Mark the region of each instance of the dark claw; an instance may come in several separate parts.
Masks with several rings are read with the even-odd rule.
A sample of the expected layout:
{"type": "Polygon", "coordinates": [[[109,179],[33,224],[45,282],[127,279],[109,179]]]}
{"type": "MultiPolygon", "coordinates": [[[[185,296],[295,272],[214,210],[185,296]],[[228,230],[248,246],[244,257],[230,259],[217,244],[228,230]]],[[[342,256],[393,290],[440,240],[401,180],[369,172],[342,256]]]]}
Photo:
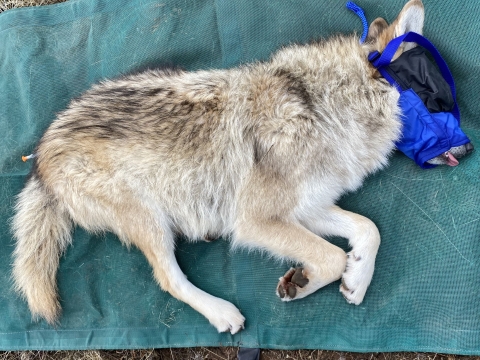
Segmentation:
{"type": "Polygon", "coordinates": [[[296,289],[295,285],[291,284],[288,284],[287,289],[289,297],[293,299],[296,295],[296,289]]]}
{"type": "Polygon", "coordinates": [[[278,286],[277,289],[278,295],[283,299],[288,293],[288,297],[293,299],[295,297],[296,293],[296,285],[290,282],[287,282],[283,279],[278,286]]]}
{"type": "Polygon", "coordinates": [[[297,268],[291,279],[291,282],[297,285],[302,288],[306,285],[308,284],[309,280],[305,277],[303,275],[303,269],[301,268],[297,268]]]}
{"type": "Polygon", "coordinates": [[[295,270],[296,269],[292,268],[287,271],[287,273],[282,277],[288,282],[290,282],[295,272],[295,270]]]}
{"type": "Polygon", "coordinates": [[[218,238],[212,235],[209,234],[203,237],[204,241],[209,242],[211,242],[217,239],[218,238]]]}

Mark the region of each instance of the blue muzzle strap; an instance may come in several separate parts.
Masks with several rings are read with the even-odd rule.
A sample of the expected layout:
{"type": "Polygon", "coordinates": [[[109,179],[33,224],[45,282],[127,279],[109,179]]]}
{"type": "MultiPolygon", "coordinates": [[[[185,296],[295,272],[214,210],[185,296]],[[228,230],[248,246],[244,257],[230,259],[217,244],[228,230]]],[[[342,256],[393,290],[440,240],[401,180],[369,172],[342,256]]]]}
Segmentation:
{"type": "Polygon", "coordinates": [[[426,162],[431,159],[444,153],[453,147],[463,145],[470,141],[460,128],[460,113],[456,100],[456,90],[453,77],[447,65],[434,45],[420,34],[410,32],[391,40],[381,55],[377,52],[370,54],[369,59],[372,64],[391,85],[396,87],[400,94],[399,105],[402,110],[402,120],[403,124],[402,137],[396,144],[399,149],[423,168],[435,167],[426,162]],[[455,103],[449,112],[430,112],[416,92],[409,88],[403,88],[386,70],[402,42],[414,42],[428,50],[433,57],[443,78],[450,88],[455,103]]]}

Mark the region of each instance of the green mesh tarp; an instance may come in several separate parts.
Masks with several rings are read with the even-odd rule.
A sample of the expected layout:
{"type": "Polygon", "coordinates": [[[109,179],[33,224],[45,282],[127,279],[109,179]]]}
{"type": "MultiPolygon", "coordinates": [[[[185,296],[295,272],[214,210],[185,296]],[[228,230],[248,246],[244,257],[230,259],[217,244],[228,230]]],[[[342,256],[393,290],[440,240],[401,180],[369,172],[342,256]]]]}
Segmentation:
{"type": "MultiPolygon", "coordinates": [[[[45,129],[68,102],[99,80],[143,68],[171,64],[190,70],[229,67],[249,61],[265,59],[280,46],[341,32],[361,31],[361,21],[345,8],[345,1],[311,0],[252,0],[248,1],[218,0],[73,0],[53,6],[13,10],[0,13],[0,349],[70,349],[210,346],[239,346],[289,349],[312,348],[360,351],[427,351],[447,353],[480,354],[480,191],[478,152],[462,160],[460,166],[423,170],[401,154],[394,154],[389,167],[369,178],[361,189],[342,198],[341,207],[369,216],[378,226],[383,237],[373,280],[362,305],[348,305],[339,292],[337,282],[302,300],[284,304],[274,294],[278,279],[289,267],[258,253],[231,252],[226,240],[193,244],[179,238],[177,253],[180,266],[195,285],[238,306],[246,318],[246,329],[235,335],[217,333],[203,317],[156,286],[145,258],[138,250],[124,248],[113,235],[93,236],[80,229],[75,229],[75,242],[62,259],[58,279],[64,314],[56,329],[43,322],[31,323],[27,305],[12,292],[9,272],[13,242],[8,225],[15,196],[21,189],[31,164],[20,162],[20,156],[31,152],[45,129]]],[[[439,49],[450,65],[457,82],[459,103],[463,117],[462,127],[476,146],[480,147],[480,56],[480,5],[479,1],[425,0],[426,16],[425,34],[439,49]]],[[[371,22],[378,15],[392,22],[403,5],[403,0],[357,0],[371,22]]],[[[346,239],[331,240],[347,250],[346,239]]]]}

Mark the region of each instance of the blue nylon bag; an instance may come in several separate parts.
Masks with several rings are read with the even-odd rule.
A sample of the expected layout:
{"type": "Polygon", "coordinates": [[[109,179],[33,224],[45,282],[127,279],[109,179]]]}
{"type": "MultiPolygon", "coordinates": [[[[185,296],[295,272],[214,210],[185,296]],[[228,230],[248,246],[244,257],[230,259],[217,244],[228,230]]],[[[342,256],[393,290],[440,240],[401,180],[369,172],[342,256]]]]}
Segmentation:
{"type": "Polygon", "coordinates": [[[377,52],[370,54],[369,59],[373,65],[390,84],[396,87],[400,94],[399,105],[402,111],[402,137],[396,144],[397,148],[423,168],[432,168],[437,166],[427,163],[427,161],[448,151],[453,147],[464,145],[471,141],[460,128],[460,114],[456,100],[456,92],[453,77],[445,62],[433,44],[421,35],[413,32],[409,32],[390,41],[381,55],[377,52]],[[386,71],[398,47],[404,42],[415,42],[430,52],[437,64],[442,76],[449,86],[454,100],[454,105],[450,112],[430,112],[415,91],[411,88],[405,89],[386,71]]]}

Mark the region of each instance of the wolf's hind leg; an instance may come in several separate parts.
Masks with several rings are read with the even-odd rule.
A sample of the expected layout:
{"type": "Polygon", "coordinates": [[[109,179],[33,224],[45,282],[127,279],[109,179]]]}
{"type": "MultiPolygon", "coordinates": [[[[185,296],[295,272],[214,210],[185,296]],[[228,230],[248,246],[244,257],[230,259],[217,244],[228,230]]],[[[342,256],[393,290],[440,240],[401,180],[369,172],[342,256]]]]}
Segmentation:
{"type": "Polygon", "coordinates": [[[174,253],[174,238],[168,226],[166,226],[158,216],[153,220],[151,212],[137,209],[126,217],[122,216],[126,221],[120,227],[123,234],[119,236],[126,238],[144,253],[153,268],[154,277],[162,288],[176,298],[186,303],[206,317],[213,326],[220,332],[230,331],[233,335],[244,327],[245,319],[237,308],[229,302],[211,295],[201,290],[188,281],[177,263],[174,253]]]}
{"type": "Polygon", "coordinates": [[[348,257],[346,269],[342,276],[342,282],[340,286],[340,291],[348,302],[358,305],[362,302],[373,275],[376,255],[380,244],[380,235],[376,226],[372,221],[365,217],[342,209],[337,206],[333,206],[330,210],[323,213],[321,217],[317,218],[306,226],[316,233],[324,235],[330,235],[339,236],[347,238],[352,249],[348,254],[348,257]]]}
{"type": "Polygon", "coordinates": [[[346,263],[346,255],[343,250],[311,232],[299,224],[280,220],[274,221],[270,220],[248,219],[237,225],[234,242],[234,246],[242,246],[250,248],[260,248],[268,251],[282,258],[287,258],[301,263],[302,267],[289,270],[280,280],[277,286],[277,294],[284,301],[302,298],[314,292],[320,288],[340,278],[345,269],[346,263]]]}

